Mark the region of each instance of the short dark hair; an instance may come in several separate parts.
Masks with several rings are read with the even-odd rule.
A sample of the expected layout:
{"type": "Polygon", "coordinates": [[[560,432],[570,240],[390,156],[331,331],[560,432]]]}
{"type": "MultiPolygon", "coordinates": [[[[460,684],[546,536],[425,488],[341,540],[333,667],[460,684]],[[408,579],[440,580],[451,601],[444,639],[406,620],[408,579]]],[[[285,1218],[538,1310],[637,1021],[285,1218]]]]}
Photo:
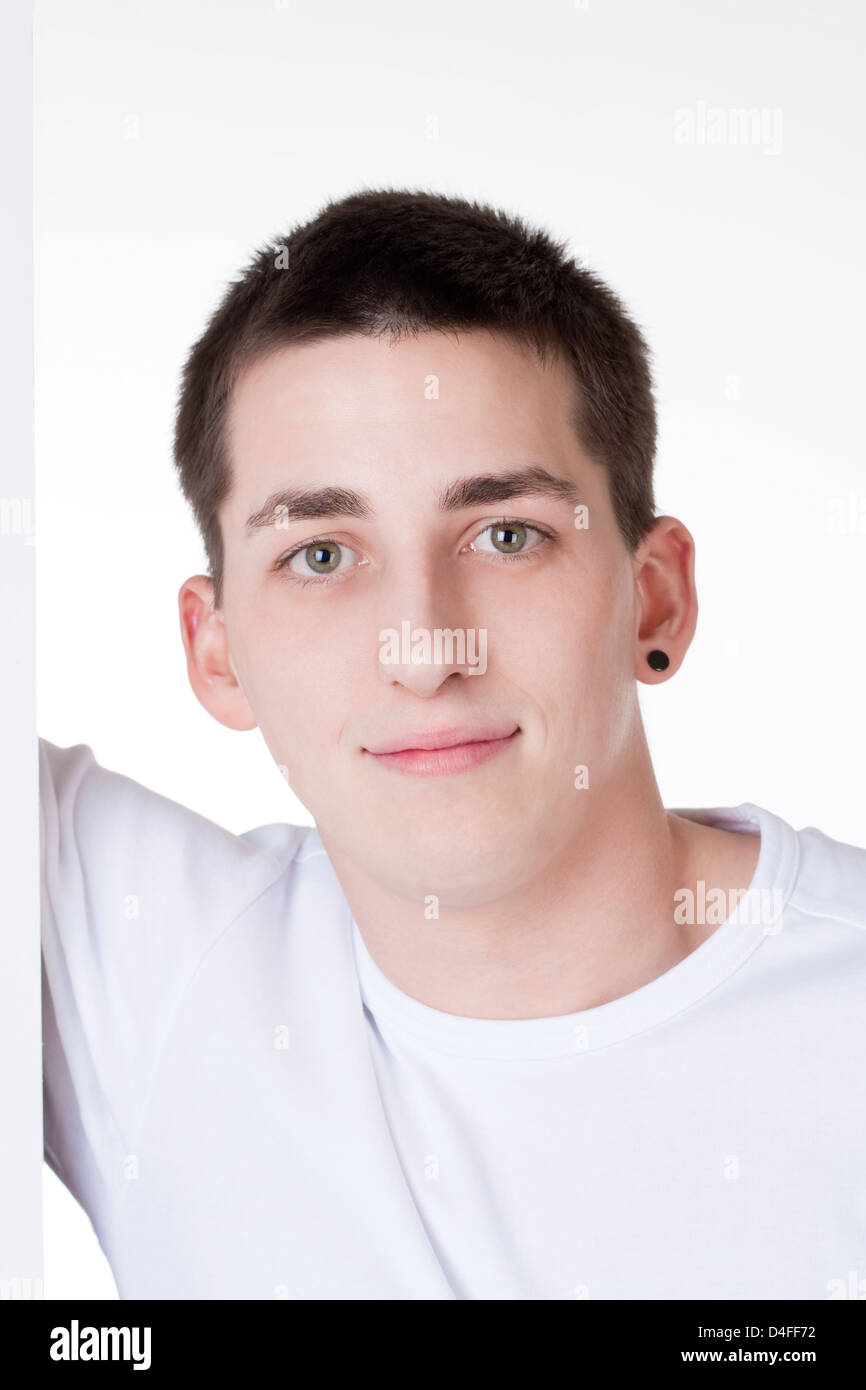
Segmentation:
{"type": "Polygon", "coordinates": [[[575,372],[577,409],[573,427],[584,450],[607,470],[612,505],[621,534],[632,552],[654,520],[653,471],[656,442],[656,420],[649,347],[620,300],[602,280],[570,258],[565,243],[509,214],[485,204],[424,190],[363,190],[326,204],[316,216],[256,250],[243,273],[230,285],[184,363],[175,422],[174,458],[183,492],[191,506],[204,541],[217,608],[222,605],[224,551],[217,511],[233,486],[226,430],[232,390],[241,372],[277,347],[349,334],[399,337],[424,331],[485,328],[514,336],[533,347],[543,363],[550,352],[563,356],[575,372]]]}

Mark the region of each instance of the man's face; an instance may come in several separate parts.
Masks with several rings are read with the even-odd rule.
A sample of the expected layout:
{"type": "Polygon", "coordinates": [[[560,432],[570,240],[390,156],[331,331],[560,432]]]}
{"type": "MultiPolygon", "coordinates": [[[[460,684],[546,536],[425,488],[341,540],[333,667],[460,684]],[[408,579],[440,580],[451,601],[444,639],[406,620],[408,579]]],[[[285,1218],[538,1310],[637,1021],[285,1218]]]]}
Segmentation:
{"type": "Polygon", "coordinates": [[[277,350],[247,371],[236,386],[230,421],[233,491],[220,512],[225,551],[223,618],[235,671],[269,750],[319,827],[326,847],[393,892],[419,900],[436,893],[444,906],[476,906],[545,874],[581,837],[592,840],[592,823],[627,769],[639,718],[635,687],[635,642],[638,620],[633,564],[614,520],[605,471],[586,457],[571,426],[573,379],[559,360],[542,368],[531,351],[502,336],[474,329],[455,336],[432,331],[398,344],[354,335],[277,350]],[[574,786],[578,766],[588,769],[589,788],[574,786]],[[451,751],[417,751],[443,741],[451,751]],[[266,524],[246,524],[264,509],[266,524]]]}

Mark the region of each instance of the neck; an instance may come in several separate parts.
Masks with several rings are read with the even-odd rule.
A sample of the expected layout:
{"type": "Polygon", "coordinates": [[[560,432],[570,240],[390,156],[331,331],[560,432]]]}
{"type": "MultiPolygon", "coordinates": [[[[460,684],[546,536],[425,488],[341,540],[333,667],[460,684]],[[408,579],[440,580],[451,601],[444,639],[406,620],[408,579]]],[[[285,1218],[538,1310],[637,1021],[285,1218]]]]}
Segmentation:
{"type": "Polygon", "coordinates": [[[555,1016],[590,1009],[632,992],[674,966],[716,930],[716,926],[677,924],[674,893],[681,888],[697,889],[698,880],[726,891],[749,888],[758,852],[757,838],[706,827],[665,811],[644,744],[645,756],[631,761],[627,774],[592,801],[589,822],[580,821],[558,857],[541,863],[533,876],[504,894],[472,908],[442,907],[431,921],[418,901],[411,901],[372,881],[358,864],[338,852],[319,831],[370,956],[395,986],[430,1007],[453,1014],[485,1019],[510,1019],[555,1016]]]}

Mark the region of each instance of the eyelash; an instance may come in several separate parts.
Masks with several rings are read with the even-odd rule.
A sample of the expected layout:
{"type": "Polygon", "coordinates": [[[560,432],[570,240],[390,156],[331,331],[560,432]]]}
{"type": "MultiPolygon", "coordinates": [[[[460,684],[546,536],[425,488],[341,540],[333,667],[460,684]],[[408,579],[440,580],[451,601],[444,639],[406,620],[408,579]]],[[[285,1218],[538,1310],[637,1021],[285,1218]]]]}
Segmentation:
{"type": "MultiPolygon", "coordinates": [[[[503,517],[487,523],[479,529],[467,544],[471,544],[490,529],[519,525],[537,533],[541,538],[530,550],[509,554],[498,552],[496,562],[510,563],[528,560],[557,539],[555,533],[536,523],[530,523],[515,517],[503,517]]],[[[319,544],[332,544],[337,546],[341,544],[330,536],[318,536],[306,540],[278,559],[273,568],[278,573],[286,569],[293,558],[311,546],[319,544]]],[[[298,575],[290,571],[291,581],[302,586],[312,585],[322,587],[337,582],[352,571],[348,570],[341,573],[317,578],[298,575]]],[[[485,557],[495,552],[484,552],[485,557]]]]}
{"type": "Polygon", "coordinates": [[[492,551],[476,552],[483,560],[507,564],[523,562],[529,562],[556,540],[555,533],[536,523],[531,523],[515,517],[502,517],[485,524],[478,530],[468,544],[471,544],[487,532],[493,529],[519,525],[538,535],[539,539],[527,550],[510,554],[492,551]]]}
{"type": "MultiPolygon", "coordinates": [[[[322,544],[341,545],[330,536],[320,536],[308,539],[280,558],[274,565],[274,570],[279,573],[287,568],[291,560],[296,556],[312,546],[322,544]]],[[[317,577],[300,575],[289,571],[290,581],[301,586],[313,585],[317,587],[327,586],[340,580],[352,571],[348,570],[334,575],[317,577]]]]}

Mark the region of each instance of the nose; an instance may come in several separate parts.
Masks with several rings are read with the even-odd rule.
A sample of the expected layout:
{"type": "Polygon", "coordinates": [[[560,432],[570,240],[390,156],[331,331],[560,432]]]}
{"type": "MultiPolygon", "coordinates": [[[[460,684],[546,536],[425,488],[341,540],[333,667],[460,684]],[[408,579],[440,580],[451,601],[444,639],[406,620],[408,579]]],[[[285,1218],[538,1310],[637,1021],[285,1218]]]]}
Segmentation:
{"type": "Polygon", "coordinates": [[[477,675],[481,672],[480,652],[486,649],[485,641],[479,641],[479,629],[466,625],[466,610],[453,579],[448,580],[432,565],[418,565],[395,585],[381,611],[382,626],[377,630],[379,678],[387,684],[399,685],[421,698],[431,698],[451,676],[477,675]]]}

